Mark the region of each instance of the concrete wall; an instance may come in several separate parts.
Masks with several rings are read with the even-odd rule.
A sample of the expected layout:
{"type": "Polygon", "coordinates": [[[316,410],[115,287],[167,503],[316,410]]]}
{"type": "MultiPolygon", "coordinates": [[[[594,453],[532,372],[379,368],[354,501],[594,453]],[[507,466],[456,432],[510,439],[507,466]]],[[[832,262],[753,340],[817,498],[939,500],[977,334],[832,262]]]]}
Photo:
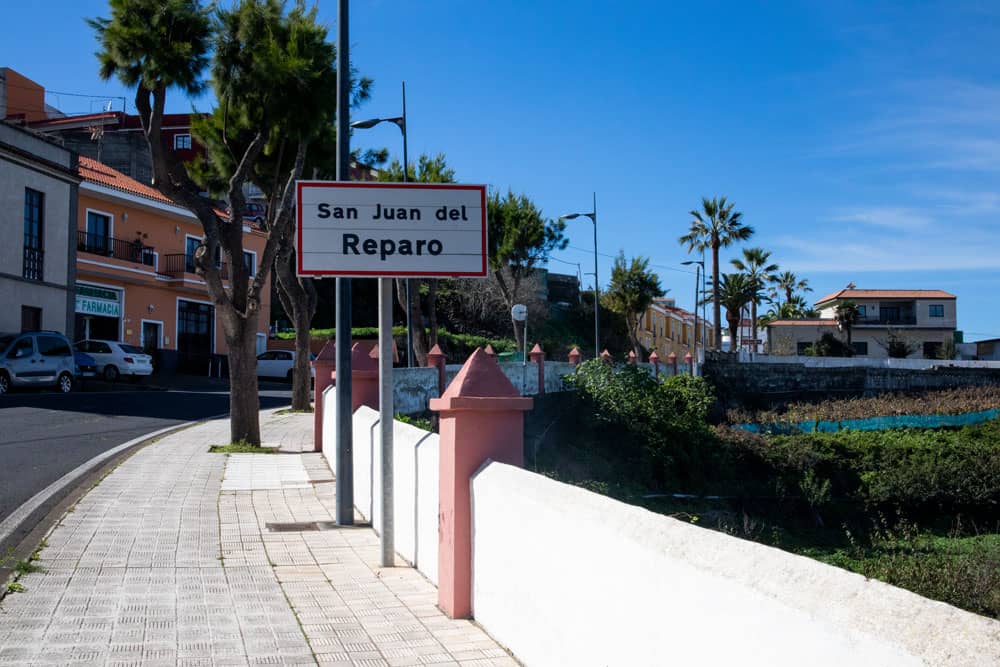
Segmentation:
{"type": "MultiPolygon", "coordinates": [[[[395,412],[403,414],[416,414],[426,411],[429,399],[438,397],[438,371],[433,368],[395,368],[393,372],[395,412]]],[[[516,389],[524,395],[533,395],[538,394],[537,365],[529,362],[526,367],[520,363],[499,363],[500,367],[516,389]]],[[[575,372],[575,366],[567,362],[545,361],[545,390],[549,393],[563,391],[562,376],[575,372]]],[[[462,366],[458,364],[447,364],[445,386],[453,380],[462,366]]],[[[665,369],[661,366],[661,373],[665,369]]]]}
{"type": "Polygon", "coordinates": [[[489,463],[473,479],[474,564],[473,607],[476,621],[526,665],[831,665],[1000,665],[1000,623],[812,560],[694,526],[502,464],[489,463]]]}
{"type": "MultiPolygon", "coordinates": [[[[438,577],[438,508],[439,450],[438,435],[395,421],[393,435],[394,476],[393,480],[394,538],[397,553],[436,585],[438,577]]],[[[355,507],[381,535],[382,517],[380,502],[382,490],[381,479],[380,421],[377,411],[362,406],[353,415],[353,462],[355,507]]],[[[324,430],[325,453],[332,470],[336,472],[336,457],[334,419],[326,418],[331,427],[329,431],[324,430]]],[[[324,415],[333,415],[335,411],[335,392],[327,391],[324,396],[324,415]]]]}

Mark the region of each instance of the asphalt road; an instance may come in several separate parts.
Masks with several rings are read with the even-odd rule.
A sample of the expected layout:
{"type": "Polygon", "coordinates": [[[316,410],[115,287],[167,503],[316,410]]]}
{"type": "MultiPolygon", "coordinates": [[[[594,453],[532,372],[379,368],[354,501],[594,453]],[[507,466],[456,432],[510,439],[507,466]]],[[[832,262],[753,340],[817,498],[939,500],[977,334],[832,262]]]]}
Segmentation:
{"type": "MultiPolygon", "coordinates": [[[[13,392],[0,397],[0,522],[39,491],[68,472],[102,452],[147,433],[173,425],[228,413],[228,389],[222,385],[173,389],[165,391],[129,388],[119,391],[114,386],[95,383],[90,390],[65,394],[50,392],[13,392]]],[[[263,409],[291,403],[288,385],[261,383],[261,401],[263,409]]]]}

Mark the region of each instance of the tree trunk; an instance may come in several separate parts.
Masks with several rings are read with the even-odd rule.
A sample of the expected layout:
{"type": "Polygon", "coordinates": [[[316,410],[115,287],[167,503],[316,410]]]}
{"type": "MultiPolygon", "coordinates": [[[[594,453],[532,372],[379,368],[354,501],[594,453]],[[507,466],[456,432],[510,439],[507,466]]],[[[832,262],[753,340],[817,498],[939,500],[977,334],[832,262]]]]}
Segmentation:
{"type": "Polygon", "coordinates": [[[757,302],[755,298],[751,302],[751,329],[752,339],[751,343],[752,347],[752,351],[755,355],[758,351],[757,342],[757,334],[758,330],[757,323],[757,302]]]}
{"type": "Polygon", "coordinates": [[[429,279],[428,304],[429,348],[438,344],[438,328],[436,308],[436,302],[438,283],[437,279],[429,279]]]}
{"type": "MultiPolygon", "coordinates": [[[[426,332],[424,327],[422,310],[419,292],[420,281],[415,278],[412,282],[411,298],[412,302],[412,320],[410,324],[413,329],[413,349],[415,366],[424,367],[427,362],[427,354],[430,348],[426,332]]],[[[405,279],[396,279],[396,286],[397,298],[404,311],[406,308],[406,292],[405,279]]]]}
{"type": "MultiPolygon", "coordinates": [[[[719,299],[719,247],[718,243],[712,243],[712,269],[713,273],[712,284],[713,314],[714,321],[713,325],[715,341],[715,350],[721,350],[722,327],[721,322],[721,311],[719,299]]],[[[735,337],[731,335],[731,349],[735,344],[735,337]]]]}
{"type": "Polygon", "coordinates": [[[295,343],[295,358],[292,373],[292,410],[301,411],[310,411],[311,401],[310,346],[311,337],[310,330],[312,319],[315,314],[317,305],[316,291],[311,278],[299,278],[292,272],[294,248],[287,238],[282,238],[275,261],[275,271],[278,281],[278,294],[286,313],[291,319],[296,332],[295,343]]]}
{"type": "MultiPolygon", "coordinates": [[[[633,321],[628,321],[628,334],[633,351],[635,354],[637,362],[641,360],[641,350],[638,338],[638,331],[641,320],[641,314],[637,317],[632,317],[633,321]]],[[[696,331],[693,330],[692,335],[696,337],[696,331]]]]}
{"type": "Polygon", "coordinates": [[[740,320],[740,316],[733,317],[727,310],[727,319],[731,342],[730,349],[731,353],[738,353],[738,349],[736,346],[737,333],[740,320]]]}
{"type": "Polygon", "coordinates": [[[255,350],[258,316],[257,311],[253,310],[246,316],[237,313],[227,304],[218,304],[222,319],[224,336],[229,350],[230,410],[230,443],[244,442],[260,446],[259,409],[259,393],[256,372],[256,359],[255,350]]]}

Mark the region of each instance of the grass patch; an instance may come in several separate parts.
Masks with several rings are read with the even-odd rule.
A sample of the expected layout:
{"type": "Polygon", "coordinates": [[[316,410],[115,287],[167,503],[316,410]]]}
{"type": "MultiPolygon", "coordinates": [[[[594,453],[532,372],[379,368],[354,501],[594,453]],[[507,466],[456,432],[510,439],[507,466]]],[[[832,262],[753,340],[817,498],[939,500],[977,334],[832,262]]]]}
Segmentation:
{"type": "Polygon", "coordinates": [[[432,420],[428,418],[416,417],[397,413],[394,418],[395,420],[429,432],[433,432],[434,428],[432,420]]]}
{"type": "Polygon", "coordinates": [[[17,581],[12,581],[7,584],[6,589],[6,593],[9,594],[22,592],[26,590],[24,585],[17,581]]]}
{"type": "Polygon", "coordinates": [[[16,563],[14,569],[18,576],[38,572],[44,572],[45,570],[42,566],[37,564],[37,554],[35,554],[27,561],[21,560],[16,563]]]}
{"type": "Polygon", "coordinates": [[[279,410],[274,413],[275,415],[298,414],[311,414],[315,411],[312,409],[300,410],[296,410],[289,408],[279,410]]]}
{"type": "Polygon", "coordinates": [[[277,452],[279,448],[257,446],[243,440],[225,445],[210,446],[209,453],[217,453],[230,454],[239,453],[262,454],[273,454],[277,452]]]}

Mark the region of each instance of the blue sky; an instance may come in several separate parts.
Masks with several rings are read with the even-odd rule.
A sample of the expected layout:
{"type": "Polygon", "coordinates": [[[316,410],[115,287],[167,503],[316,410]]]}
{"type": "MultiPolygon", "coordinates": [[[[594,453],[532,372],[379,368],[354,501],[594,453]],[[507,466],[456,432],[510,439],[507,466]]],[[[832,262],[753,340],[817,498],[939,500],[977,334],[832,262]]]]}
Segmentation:
{"type": "MultiPolygon", "coordinates": [[[[863,288],[944,289],[958,295],[959,326],[970,340],[1000,336],[995,293],[1000,286],[1000,51],[1000,7],[990,2],[805,2],[751,3],[391,1],[352,2],[351,61],[375,82],[374,97],[355,118],[398,114],[401,80],[407,83],[410,155],[443,152],[461,180],[529,194],[547,216],[590,209],[592,193],[597,191],[601,283],[606,285],[613,254],[646,255],[680,306],[691,305],[694,277],[679,263],[689,258],[677,242],[702,196],[727,195],[758,233],[749,243],[773,251],[772,259],[810,281],[815,298],[853,282],[863,288]]],[[[5,7],[7,25],[29,27],[6,33],[0,61],[55,91],[95,96],[49,95],[49,103],[72,113],[96,110],[111,96],[125,96],[132,113],[131,93],[97,78],[93,35],[81,17],[107,14],[106,2],[77,0],[5,7]]],[[[592,266],[593,241],[588,218],[569,222],[570,248],[557,254],[549,268],[570,273],[592,266]]],[[[355,136],[352,146],[402,149],[397,128],[387,124],[355,136]]],[[[191,101],[175,93],[169,106],[176,111],[209,109],[210,98],[191,101]]],[[[334,29],[337,3],[320,1],[320,17],[334,29]]]]}

